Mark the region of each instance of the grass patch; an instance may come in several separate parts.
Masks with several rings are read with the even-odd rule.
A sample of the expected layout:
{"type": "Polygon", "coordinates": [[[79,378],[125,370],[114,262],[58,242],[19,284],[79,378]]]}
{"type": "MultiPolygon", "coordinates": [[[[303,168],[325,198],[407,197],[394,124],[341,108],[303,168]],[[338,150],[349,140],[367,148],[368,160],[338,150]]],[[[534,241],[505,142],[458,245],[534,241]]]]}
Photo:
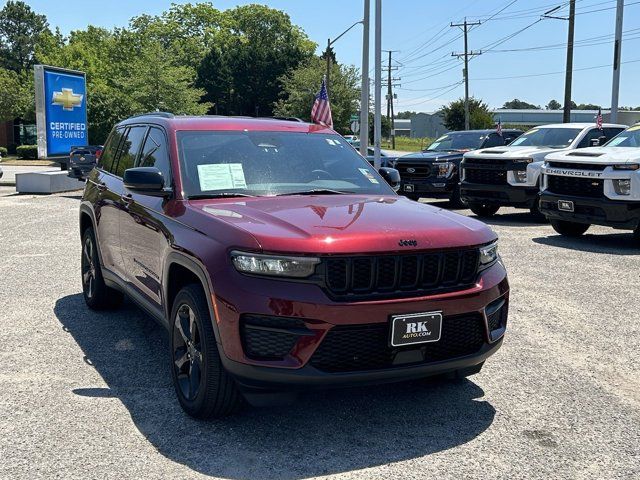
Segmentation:
{"type": "MultiPolygon", "coordinates": [[[[403,151],[412,152],[420,151],[429,146],[434,140],[433,138],[427,138],[429,137],[422,138],[400,137],[396,137],[395,142],[395,150],[403,151]]],[[[381,145],[383,149],[391,149],[391,143],[387,141],[383,141],[381,145]]]]}

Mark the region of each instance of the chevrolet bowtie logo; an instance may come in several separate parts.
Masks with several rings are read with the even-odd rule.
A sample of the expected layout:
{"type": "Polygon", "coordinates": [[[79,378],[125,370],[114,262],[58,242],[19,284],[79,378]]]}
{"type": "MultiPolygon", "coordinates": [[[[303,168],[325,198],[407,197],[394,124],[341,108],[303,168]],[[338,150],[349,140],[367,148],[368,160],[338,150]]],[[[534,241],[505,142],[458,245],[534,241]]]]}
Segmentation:
{"type": "Polygon", "coordinates": [[[83,95],[81,94],[75,94],[72,89],[68,88],[62,88],[61,91],[53,92],[52,104],[62,106],[64,111],[72,111],[75,107],[79,107],[82,105],[83,95]]]}

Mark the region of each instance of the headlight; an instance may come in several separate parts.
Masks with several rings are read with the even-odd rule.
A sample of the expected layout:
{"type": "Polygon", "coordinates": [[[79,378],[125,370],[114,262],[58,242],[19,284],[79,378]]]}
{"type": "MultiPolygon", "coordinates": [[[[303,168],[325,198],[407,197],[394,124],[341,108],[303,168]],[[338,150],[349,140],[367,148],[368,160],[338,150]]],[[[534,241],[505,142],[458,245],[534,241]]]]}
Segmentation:
{"type": "Polygon", "coordinates": [[[437,176],[439,177],[443,177],[447,176],[450,172],[452,166],[452,162],[445,162],[441,163],[435,163],[433,164],[434,166],[437,170],[437,176]]]}
{"type": "Polygon", "coordinates": [[[231,254],[232,262],[237,270],[244,273],[273,276],[303,278],[312,275],[315,270],[315,266],[321,261],[317,258],[311,257],[298,257],[256,254],[233,251],[231,254]]]}
{"type": "Polygon", "coordinates": [[[527,181],[527,174],[526,170],[516,170],[518,171],[514,171],[514,177],[516,182],[521,183],[526,183],[527,181]]]}
{"type": "Polygon", "coordinates": [[[640,165],[636,164],[619,164],[617,165],[613,165],[613,169],[616,170],[638,170],[640,167],[640,165]]]}
{"type": "Polygon", "coordinates": [[[631,179],[619,179],[617,180],[613,180],[614,189],[617,194],[622,195],[630,195],[631,191],[631,179]]]}
{"type": "Polygon", "coordinates": [[[481,246],[479,250],[480,252],[480,257],[479,262],[480,266],[480,270],[487,268],[497,261],[498,257],[498,251],[497,253],[498,244],[497,240],[492,243],[487,245],[481,246]]]}

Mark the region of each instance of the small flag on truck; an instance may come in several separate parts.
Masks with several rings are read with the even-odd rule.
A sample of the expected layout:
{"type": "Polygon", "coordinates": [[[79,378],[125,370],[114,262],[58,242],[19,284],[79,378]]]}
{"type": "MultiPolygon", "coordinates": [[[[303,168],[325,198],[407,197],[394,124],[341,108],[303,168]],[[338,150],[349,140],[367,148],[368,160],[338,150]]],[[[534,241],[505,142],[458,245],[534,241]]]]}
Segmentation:
{"type": "Polygon", "coordinates": [[[311,113],[311,118],[314,123],[332,128],[332,117],[328,94],[324,77],[323,77],[320,90],[315,99],[311,113]]]}

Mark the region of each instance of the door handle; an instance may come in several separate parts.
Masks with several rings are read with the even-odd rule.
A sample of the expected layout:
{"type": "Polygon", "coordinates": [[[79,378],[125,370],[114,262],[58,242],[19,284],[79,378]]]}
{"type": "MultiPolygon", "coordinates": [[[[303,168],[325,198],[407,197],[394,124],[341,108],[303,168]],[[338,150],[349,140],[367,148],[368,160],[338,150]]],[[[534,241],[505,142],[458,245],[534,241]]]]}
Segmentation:
{"type": "Polygon", "coordinates": [[[98,191],[103,192],[107,190],[107,185],[103,182],[99,183],[97,183],[96,186],[98,190],[98,191]]]}
{"type": "Polygon", "coordinates": [[[132,194],[124,194],[122,195],[121,196],[121,200],[124,205],[128,208],[133,202],[134,201],[131,195],[132,194]]]}

